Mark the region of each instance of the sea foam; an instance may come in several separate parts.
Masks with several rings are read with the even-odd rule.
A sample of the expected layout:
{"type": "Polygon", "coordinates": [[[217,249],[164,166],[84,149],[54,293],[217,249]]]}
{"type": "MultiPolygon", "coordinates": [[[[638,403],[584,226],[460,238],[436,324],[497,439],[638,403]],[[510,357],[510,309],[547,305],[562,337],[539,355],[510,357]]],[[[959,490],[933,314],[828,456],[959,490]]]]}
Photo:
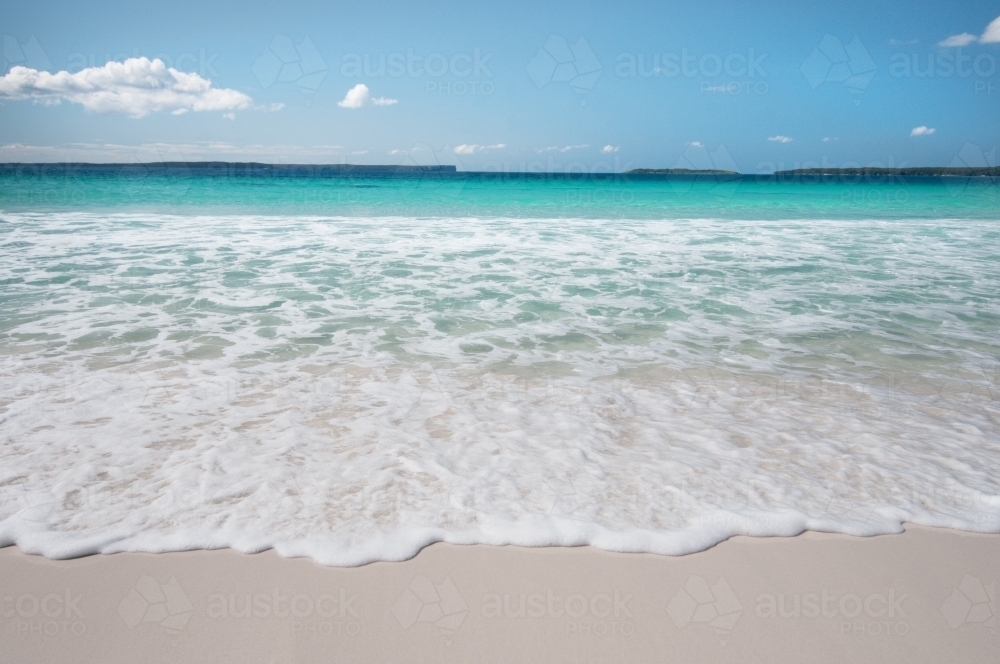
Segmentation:
{"type": "Polygon", "coordinates": [[[1000,533],[1000,349],[998,342],[1000,271],[995,223],[979,221],[800,221],[364,218],[67,213],[0,213],[0,543],[53,557],[120,551],[164,551],[220,547],[303,556],[334,566],[405,558],[431,542],[595,546],[610,550],[685,554],[737,535],[792,535],[808,529],[863,535],[897,532],[905,522],[1000,533]]]}

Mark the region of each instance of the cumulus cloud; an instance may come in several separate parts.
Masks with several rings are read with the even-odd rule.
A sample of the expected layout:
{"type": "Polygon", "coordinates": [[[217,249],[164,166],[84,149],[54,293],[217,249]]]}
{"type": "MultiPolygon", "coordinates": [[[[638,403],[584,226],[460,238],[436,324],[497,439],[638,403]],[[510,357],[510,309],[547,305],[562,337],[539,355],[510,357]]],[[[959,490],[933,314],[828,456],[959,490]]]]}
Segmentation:
{"type": "Polygon", "coordinates": [[[985,43],[1000,43],[1000,16],[999,16],[991,22],[986,28],[983,34],[980,38],[980,42],[985,43]]]}
{"type": "Polygon", "coordinates": [[[166,67],[160,59],[129,58],[123,62],[109,62],[101,67],[86,68],[74,74],[64,71],[54,73],[16,66],[0,79],[0,99],[30,99],[46,104],[57,104],[64,100],[82,105],[88,111],[104,113],[124,113],[137,118],[156,111],[169,110],[178,115],[190,111],[228,111],[246,109],[253,102],[250,97],[236,90],[213,87],[211,82],[195,73],[187,73],[166,67]]]}
{"type": "Polygon", "coordinates": [[[369,88],[364,83],[359,83],[349,90],[342,101],[338,102],[338,106],[351,109],[357,109],[368,105],[381,106],[388,106],[398,103],[399,100],[382,97],[371,97],[369,88]]]}
{"type": "Polygon", "coordinates": [[[774,136],[768,137],[767,141],[782,143],[789,143],[793,141],[793,139],[787,136],[781,135],[774,136]]]}
{"type": "Polygon", "coordinates": [[[962,33],[960,34],[952,35],[938,43],[939,46],[944,47],[964,47],[976,41],[977,37],[970,33],[962,33]]]}
{"type": "Polygon", "coordinates": [[[600,149],[602,153],[607,154],[614,153],[619,151],[619,146],[613,146],[609,144],[600,149]]]}
{"type": "Polygon", "coordinates": [[[936,129],[925,126],[917,126],[912,129],[910,135],[912,137],[926,136],[935,133],[936,129]]]}
{"type": "Polygon", "coordinates": [[[938,45],[944,47],[964,47],[976,41],[986,44],[991,43],[1000,43],[1000,16],[989,23],[981,36],[977,37],[973,34],[967,32],[950,36],[938,43],[938,45]]]}
{"type": "Polygon", "coordinates": [[[453,153],[460,155],[471,155],[485,150],[494,149],[502,149],[507,146],[504,144],[500,143],[498,144],[488,145],[468,144],[464,144],[457,146],[453,149],[453,153]]]}

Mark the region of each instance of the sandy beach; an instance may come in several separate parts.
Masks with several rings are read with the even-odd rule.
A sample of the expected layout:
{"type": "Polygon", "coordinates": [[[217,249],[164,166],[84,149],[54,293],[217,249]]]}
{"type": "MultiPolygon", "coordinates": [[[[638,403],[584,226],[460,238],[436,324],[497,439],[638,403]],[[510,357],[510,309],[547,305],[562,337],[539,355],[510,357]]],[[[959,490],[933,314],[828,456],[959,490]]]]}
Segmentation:
{"type": "Polygon", "coordinates": [[[995,0],[921,1],[918,12],[894,2],[440,2],[64,2],[2,2],[0,10],[0,664],[563,664],[1000,664],[1000,165],[1000,11],[995,0]]]}
{"type": "Polygon", "coordinates": [[[792,538],[735,537],[701,553],[678,557],[611,553],[587,547],[550,548],[432,545],[411,560],[349,568],[323,567],[307,559],[284,559],[270,551],[251,556],[225,550],[156,554],[128,553],[57,561],[24,554],[14,546],[0,550],[0,588],[3,605],[1,650],[4,662],[647,662],[883,662],[993,662],[1000,658],[1000,636],[996,632],[996,579],[1000,571],[1000,536],[911,526],[902,534],[863,538],[809,532],[792,538]]]}

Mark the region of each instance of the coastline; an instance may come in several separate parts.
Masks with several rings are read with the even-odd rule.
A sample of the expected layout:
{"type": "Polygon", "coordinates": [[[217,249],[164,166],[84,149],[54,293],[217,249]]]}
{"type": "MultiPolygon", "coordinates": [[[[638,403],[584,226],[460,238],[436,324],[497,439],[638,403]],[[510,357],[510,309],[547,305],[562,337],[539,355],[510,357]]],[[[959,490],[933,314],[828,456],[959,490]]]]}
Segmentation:
{"type": "Polygon", "coordinates": [[[749,173],[724,169],[636,167],[624,171],[602,170],[588,173],[572,170],[563,171],[511,170],[458,170],[456,165],[313,163],[285,163],[215,161],[107,162],[0,162],[0,175],[18,174],[22,171],[52,171],[64,169],[76,174],[97,173],[140,173],[144,175],[156,173],[178,173],[184,175],[264,176],[323,177],[358,175],[429,175],[533,177],[582,176],[601,177],[642,176],[708,176],[732,178],[780,178],[792,176],[854,177],[859,176],[962,177],[1000,177],[1000,168],[993,166],[970,167],[940,166],[896,167],[869,166],[847,167],[806,167],[749,173]]]}
{"type": "MultiPolygon", "coordinates": [[[[865,185],[716,188],[709,180],[636,186],[618,198],[599,188],[424,187],[365,180],[343,191],[274,178],[245,203],[257,213],[219,217],[210,206],[251,191],[244,180],[125,178],[102,190],[92,179],[50,189],[43,178],[23,181],[27,213],[4,213],[10,269],[0,281],[12,303],[7,368],[8,481],[1,489],[25,549],[42,550],[46,536],[103,537],[113,528],[163,534],[155,546],[112,532],[123,550],[170,548],[178,553],[123,553],[57,561],[0,549],[0,647],[17,661],[535,661],[882,661],[902,655],[921,660],[993,661],[997,653],[995,583],[1000,537],[906,525],[907,533],[863,538],[801,531],[812,527],[868,536],[873,513],[886,533],[908,523],[996,530],[995,445],[995,264],[989,253],[996,211],[986,188],[905,185],[896,198],[865,185]],[[408,560],[337,569],[280,557],[308,554],[300,545],[252,555],[212,546],[257,551],[302,532],[336,545],[358,543],[383,522],[455,524],[512,523],[522,514],[556,515],[549,540],[533,532],[428,546],[408,560]],[[701,551],[675,558],[592,549],[566,524],[636,524],[655,534],[711,509],[762,509],[758,530],[704,530],[701,551]],[[605,224],[574,216],[580,210],[657,213],[670,201],[699,214],[721,202],[732,216],[745,209],[771,211],[777,221],[651,220],[605,224]],[[124,214],[123,190],[136,200],[187,200],[198,215],[124,214]],[[90,197],[84,211],[45,212],[49,194],[61,202],[90,197]],[[372,222],[393,208],[444,212],[372,222]],[[793,508],[829,521],[772,520],[793,508]],[[302,212],[332,207],[345,214],[335,220],[302,212]],[[270,195],[285,216],[261,216],[270,195]],[[936,217],[893,224],[914,209],[936,217]],[[489,217],[492,209],[514,209],[508,221],[489,217]],[[527,549],[503,543],[559,545],[527,549]]],[[[94,552],[52,540],[64,557],[94,552]]],[[[428,538],[391,557],[408,559],[428,538]]]]}
{"type": "Polygon", "coordinates": [[[348,568],[322,567],[306,559],[283,559],[272,551],[251,555],[222,550],[159,554],[124,553],[58,561],[28,555],[11,546],[0,550],[0,586],[3,590],[2,643],[12,661],[260,661],[520,661],[651,661],[669,653],[669,661],[877,662],[891,655],[922,661],[990,661],[997,653],[995,580],[1000,564],[1000,536],[907,525],[905,533],[865,538],[810,532],[787,538],[736,537],[700,553],[680,557],[612,553],[587,547],[530,548],[434,544],[409,561],[348,568]]]}

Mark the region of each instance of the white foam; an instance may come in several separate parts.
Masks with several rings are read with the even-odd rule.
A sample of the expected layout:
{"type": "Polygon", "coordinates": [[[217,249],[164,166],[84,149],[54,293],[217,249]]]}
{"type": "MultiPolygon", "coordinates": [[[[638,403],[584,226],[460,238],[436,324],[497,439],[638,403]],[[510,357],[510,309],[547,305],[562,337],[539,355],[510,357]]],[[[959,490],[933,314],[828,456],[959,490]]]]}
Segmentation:
{"type": "Polygon", "coordinates": [[[0,543],[53,557],[131,550],[160,551],[229,546],[247,552],[268,548],[338,566],[404,558],[431,542],[596,546],[611,550],[681,554],[703,549],[734,534],[791,535],[809,529],[864,535],[899,531],[904,522],[1000,533],[997,293],[1000,280],[992,223],[959,221],[818,221],[389,219],[0,213],[0,379],[0,543]]]}

